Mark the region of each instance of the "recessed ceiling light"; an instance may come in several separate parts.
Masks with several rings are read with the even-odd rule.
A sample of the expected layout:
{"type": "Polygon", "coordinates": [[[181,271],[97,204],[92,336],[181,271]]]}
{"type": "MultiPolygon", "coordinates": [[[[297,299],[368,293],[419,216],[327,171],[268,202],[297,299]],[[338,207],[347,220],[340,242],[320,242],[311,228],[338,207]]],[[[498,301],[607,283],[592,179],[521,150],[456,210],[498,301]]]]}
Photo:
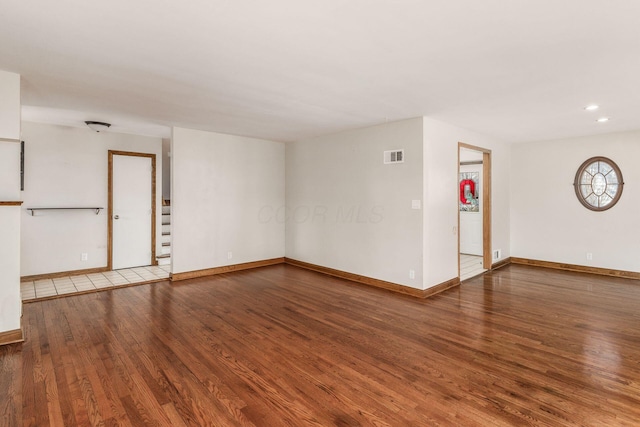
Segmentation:
{"type": "Polygon", "coordinates": [[[591,104],[587,106],[584,109],[588,111],[594,111],[598,109],[599,107],[599,106],[595,104],[591,104]]]}
{"type": "Polygon", "coordinates": [[[604,123],[604,122],[608,122],[610,119],[607,117],[602,117],[598,119],[597,118],[597,122],[604,123]]]}

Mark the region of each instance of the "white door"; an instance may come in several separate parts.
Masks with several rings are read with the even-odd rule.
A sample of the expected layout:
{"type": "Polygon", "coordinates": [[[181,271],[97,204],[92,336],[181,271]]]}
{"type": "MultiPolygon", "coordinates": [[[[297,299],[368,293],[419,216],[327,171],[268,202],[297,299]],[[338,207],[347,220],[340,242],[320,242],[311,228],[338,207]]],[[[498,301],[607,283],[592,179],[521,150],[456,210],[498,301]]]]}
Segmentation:
{"type": "Polygon", "coordinates": [[[479,188],[475,189],[478,199],[478,212],[470,212],[460,211],[460,253],[470,255],[483,256],[483,215],[482,184],[483,169],[482,165],[472,165],[464,166],[460,165],[460,172],[474,172],[478,173],[479,181],[479,188]]]}
{"type": "Polygon", "coordinates": [[[119,155],[113,154],[113,188],[113,207],[112,268],[117,269],[151,265],[151,261],[152,182],[152,162],[150,157],[119,155]]]}

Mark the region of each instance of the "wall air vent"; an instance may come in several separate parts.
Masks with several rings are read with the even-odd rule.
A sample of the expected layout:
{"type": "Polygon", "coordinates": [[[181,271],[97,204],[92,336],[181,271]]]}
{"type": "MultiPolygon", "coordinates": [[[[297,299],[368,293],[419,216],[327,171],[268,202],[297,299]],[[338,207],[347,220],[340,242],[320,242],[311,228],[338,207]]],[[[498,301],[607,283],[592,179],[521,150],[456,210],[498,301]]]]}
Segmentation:
{"type": "Polygon", "coordinates": [[[384,151],[384,164],[401,163],[405,162],[404,161],[404,150],[402,149],[398,149],[400,150],[396,150],[384,151]]]}

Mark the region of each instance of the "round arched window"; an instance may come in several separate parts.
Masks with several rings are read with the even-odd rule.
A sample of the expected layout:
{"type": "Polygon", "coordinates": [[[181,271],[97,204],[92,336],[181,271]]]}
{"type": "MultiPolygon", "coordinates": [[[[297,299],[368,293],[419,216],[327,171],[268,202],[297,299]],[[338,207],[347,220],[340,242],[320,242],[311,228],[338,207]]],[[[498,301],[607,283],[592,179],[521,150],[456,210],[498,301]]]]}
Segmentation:
{"type": "Polygon", "coordinates": [[[576,194],[579,200],[586,208],[596,211],[604,211],[614,206],[621,196],[624,184],[621,172],[618,166],[611,160],[605,157],[594,157],[587,160],[581,165],[576,174],[574,182],[574,186],[576,194]]]}

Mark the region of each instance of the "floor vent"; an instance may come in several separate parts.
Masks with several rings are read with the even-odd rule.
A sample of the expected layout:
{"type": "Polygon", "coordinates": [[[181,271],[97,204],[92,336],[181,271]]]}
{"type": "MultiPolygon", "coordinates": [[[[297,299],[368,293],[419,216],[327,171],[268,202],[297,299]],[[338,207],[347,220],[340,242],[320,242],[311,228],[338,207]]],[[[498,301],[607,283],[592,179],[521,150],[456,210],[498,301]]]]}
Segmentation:
{"type": "Polygon", "coordinates": [[[399,163],[403,163],[404,161],[404,150],[400,149],[402,150],[395,150],[385,151],[384,154],[384,164],[399,163]]]}

